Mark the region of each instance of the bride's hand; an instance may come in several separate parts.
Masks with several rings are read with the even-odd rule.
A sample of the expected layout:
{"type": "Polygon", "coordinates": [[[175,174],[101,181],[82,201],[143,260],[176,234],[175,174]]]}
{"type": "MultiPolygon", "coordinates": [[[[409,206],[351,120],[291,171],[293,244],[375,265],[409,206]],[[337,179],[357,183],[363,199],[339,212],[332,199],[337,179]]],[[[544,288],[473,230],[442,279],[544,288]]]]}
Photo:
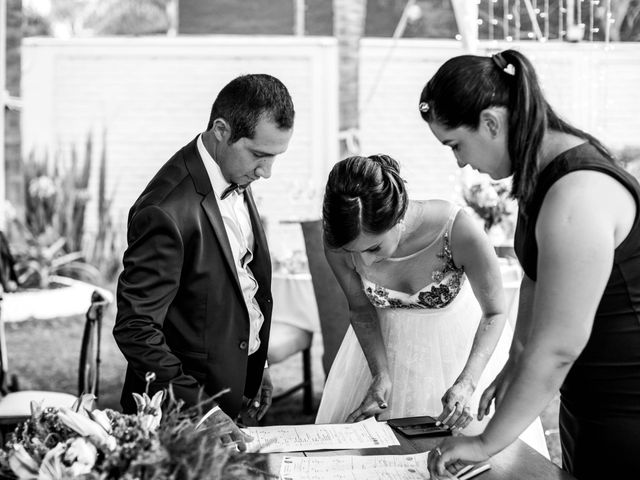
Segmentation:
{"type": "Polygon", "coordinates": [[[452,428],[464,429],[474,419],[468,403],[472,395],[475,390],[475,386],[471,377],[467,376],[460,376],[450,388],[446,391],[441,400],[443,406],[443,410],[436,420],[440,422],[445,426],[452,428]]]}
{"type": "Polygon", "coordinates": [[[381,374],[374,377],[366,395],[360,406],[347,417],[346,423],[357,422],[381,413],[388,407],[387,398],[391,389],[391,382],[389,376],[385,374],[381,374]]]}

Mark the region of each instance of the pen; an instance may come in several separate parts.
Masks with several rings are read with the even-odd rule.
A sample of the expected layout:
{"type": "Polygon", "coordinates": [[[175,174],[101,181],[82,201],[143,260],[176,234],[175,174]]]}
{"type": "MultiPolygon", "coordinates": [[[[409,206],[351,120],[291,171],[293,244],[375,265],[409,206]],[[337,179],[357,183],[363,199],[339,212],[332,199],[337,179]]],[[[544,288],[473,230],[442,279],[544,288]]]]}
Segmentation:
{"type": "Polygon", "coordinates": [[[458,478],[471,470],[475,467],[475,464],[470,464],[462,468],[458,473],[457,471],[456,477],[458,477],[458,478]]]}
{"type": "Polygon", "coordinates": [[[458,480],[467,480],[472,478],[490,469],[491,468],[489,464],[485,464],[475,469],[469,471],[461,476],[457,476],[458,480]]]}

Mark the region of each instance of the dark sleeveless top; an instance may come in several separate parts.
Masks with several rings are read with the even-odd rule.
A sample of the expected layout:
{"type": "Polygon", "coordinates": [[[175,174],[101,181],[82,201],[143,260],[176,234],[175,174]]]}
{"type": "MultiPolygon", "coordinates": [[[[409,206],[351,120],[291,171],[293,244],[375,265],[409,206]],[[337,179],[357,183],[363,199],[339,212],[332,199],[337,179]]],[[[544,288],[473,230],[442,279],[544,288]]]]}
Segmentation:
{"type": "Polygon", "coordinates": [[[636,217],[629,235],[615,250],[613,268],[597,310],[591,334],[586,346],[571,369],[561,389],[561,397],[563,404],[577,415],[589,417],[628,416],[640,418],[640,186],[634,177],[617,165],[611,162],[589,143],[584,143],[560,154],[540,172],[532,201],[527,210],[527,216],[519,215],[515,236],[515,251],[527,276],[536,281],[538,252],[535,234],[535,226],[545,195],[554,183],[566,174],[578,170],[592,170],[604,173],[614,178],[629,190],[636,202],[636,217]]]}

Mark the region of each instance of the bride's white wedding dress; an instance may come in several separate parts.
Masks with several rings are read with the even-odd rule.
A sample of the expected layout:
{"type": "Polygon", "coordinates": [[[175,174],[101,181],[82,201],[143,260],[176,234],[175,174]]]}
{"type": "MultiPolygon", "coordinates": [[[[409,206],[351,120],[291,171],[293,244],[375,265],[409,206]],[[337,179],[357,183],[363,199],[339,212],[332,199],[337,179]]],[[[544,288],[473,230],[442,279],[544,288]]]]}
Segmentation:
{"type": "MultiPolygon", "coordinates": [[[[377,311],[387,355],[392,385],[387,409],[378,419],[427,415],[438,416],[442,411],[441,398],[461,372],[467,360],[481,315],[481,310],[462,269],[454,265],[449,245],[451,228],[459,207],[452,206],[452,210],[440,233],[434,241],[414,254],[400,258],[392,258],[368,267],[364,265],[357,254],[352,255],[355,267],[361,278],[365,293],[377,311]],[[411,295],[402,291],[402,280],[412,269],[426,269],[431,272],[431,283],[411,295]]],[[[371,374],[362,350],[353,329],[349,327],[328,376],[315,423],[341,423],[360,405],[371,383],[371,374]]],[[[507,358],[512,332],[507,323],[498,345],[479,382],[471,402],[472,412],[476,413],[480,395],[500,371],[507,358]]],[[[521,437],[539,452],[549,457],[540,421],[538,418],[521,437]]],[[[484,422],[473,421],[465,432],[475,433],[482,429],[484,422]]]]}

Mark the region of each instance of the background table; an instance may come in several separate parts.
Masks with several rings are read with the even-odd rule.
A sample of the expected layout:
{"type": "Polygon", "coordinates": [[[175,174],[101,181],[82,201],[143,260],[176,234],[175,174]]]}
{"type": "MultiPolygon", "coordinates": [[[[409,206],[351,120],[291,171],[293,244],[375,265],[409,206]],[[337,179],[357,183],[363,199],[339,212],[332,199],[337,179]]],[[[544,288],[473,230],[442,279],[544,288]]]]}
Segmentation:
{"type": "Polygon", "coordinates": [[[272,321],[289,324],[313,333],[320,333],[320,324],[317,306],[310,273],[274,273],[272,277],[272,295],[274,300],[273,304],[272,321]]]}
{"type": "MultiPolygon", "coordinates": [[[[573,476],[559,468],[519,439],[517,441],[489,460],[491,469],[475,478],[480,480],[577,480],[573,476]]],[[[271,474],[277,476],[279,472],[283,456],[302,455],[307,456],[346,455],[404,455],[424,452],[433,449],[443,438],[410,438],[396,432],[400,445],[377,449],[302,452],[290,454],[267,454],[263,468],[271,474]]]]}

